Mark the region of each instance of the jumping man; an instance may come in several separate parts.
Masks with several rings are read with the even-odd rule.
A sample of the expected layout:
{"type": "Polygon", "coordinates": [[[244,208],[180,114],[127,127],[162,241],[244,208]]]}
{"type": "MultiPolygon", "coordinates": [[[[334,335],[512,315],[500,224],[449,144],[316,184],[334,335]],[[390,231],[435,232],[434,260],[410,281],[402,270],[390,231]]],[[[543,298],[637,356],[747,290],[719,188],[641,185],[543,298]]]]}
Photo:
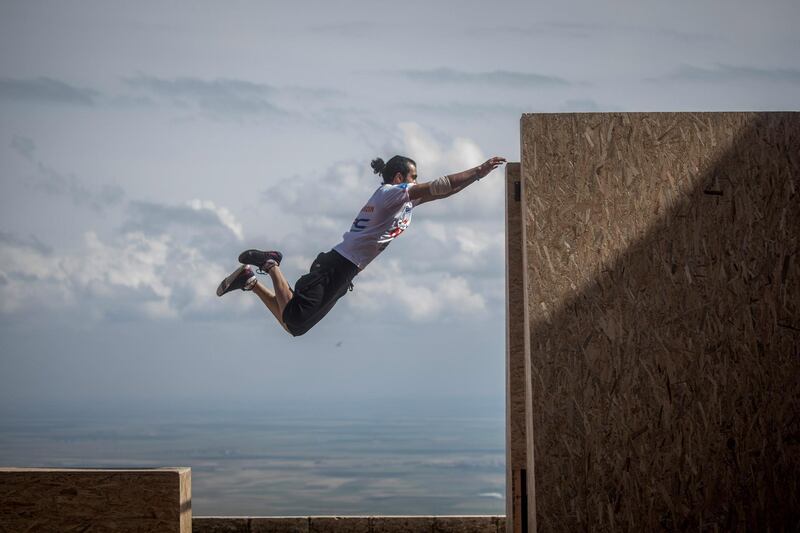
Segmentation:
{"type": "Polygon", "coordinates": [[[220,283],[217,292],[218,297],[235,289],[255,292],[285,330],[294,336],[303,335],[325,316],[339,299],[352,287],[352,279],[409,226],[413,208],[424,203],[449,197],[484,177],[507,160],[501,157],[493,157],[477,167],[459,173],[443,176],[429,182],[417,183],[416,163],[411,158],[395,155],[386,164],[380,157],[371,162],[374,173],[382,175],[383,183],[373,194],[358,214],[348,232],[343,235],[343,240],[329,251],[318,254],[308,273],[300,277],[292,291],[279,267],[283,255],[277,251],[246,250],[240,254],[238,260],[242,265],[220,283]],[[274,293],[257,280],[251,265],[260,273],[268,274],[272,281],[274,293]]]}

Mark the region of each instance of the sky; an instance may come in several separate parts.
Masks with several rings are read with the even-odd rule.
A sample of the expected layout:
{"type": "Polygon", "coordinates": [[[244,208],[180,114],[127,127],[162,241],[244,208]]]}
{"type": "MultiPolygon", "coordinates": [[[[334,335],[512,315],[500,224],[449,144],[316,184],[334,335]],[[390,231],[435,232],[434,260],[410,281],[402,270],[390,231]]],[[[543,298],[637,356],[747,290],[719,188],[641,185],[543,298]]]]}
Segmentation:
{"type": "Polygon", "coordinates": [[[799,110],[800,106],[800,3],[793,1],[565,1],[487,2],[465,1],[216,2],[14,1],[0,1],[0,412],[70,409],[197,409],[306,403],[363,405],[391,401],[427,412],[458,400],[502,409],[504,398],[505,314],[503,168],[453,198],[419,207],[408,230],[355,279],[355,288],[307,335],[293,339],[278,326],[254,294],[237,292],[218,299],[214,290],[244,248],[277,249],[285,253],[282,269],[293,284],[317,254],[334,246],[378,183],[369,166],[370,159],[402,154],[417,160],[420,181],[471,168],[494,154],[519,161],[519,118],[526,112],[799,110]]]}

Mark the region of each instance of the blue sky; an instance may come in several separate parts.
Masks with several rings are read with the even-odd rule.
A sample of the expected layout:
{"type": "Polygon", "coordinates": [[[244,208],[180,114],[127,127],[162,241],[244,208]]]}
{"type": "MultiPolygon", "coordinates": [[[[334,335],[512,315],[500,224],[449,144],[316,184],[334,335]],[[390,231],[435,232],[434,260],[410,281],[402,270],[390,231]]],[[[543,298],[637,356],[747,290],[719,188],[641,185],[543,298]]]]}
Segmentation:
{"type": "Polygon", "coordinates": [[[0,6],[0,403],[8,410],[89,404],[101,406],[254,405],[302,400],[424,399],[423,405],[464,396],[502,406],[504,391],[504,319],[503,170],[451,199],[418,208],[411,227],[356,279],[356,287],[322,323],[302,338],[292,339],[276,325],[253,294],[213,295],[218,281],[236,266],[237,253],[249,247],[280,249],[285,253],[284,270],[292,281],[305,271],[316,254],[335,245],[377,183],[368,161],[401,153],[417,159],[421,180],[466,169],[495,154],[519,160],[519,118],[522,112],[789,110],[800,109],[799,3],[795,2],[403,2],[3,2],[0,6]]]}

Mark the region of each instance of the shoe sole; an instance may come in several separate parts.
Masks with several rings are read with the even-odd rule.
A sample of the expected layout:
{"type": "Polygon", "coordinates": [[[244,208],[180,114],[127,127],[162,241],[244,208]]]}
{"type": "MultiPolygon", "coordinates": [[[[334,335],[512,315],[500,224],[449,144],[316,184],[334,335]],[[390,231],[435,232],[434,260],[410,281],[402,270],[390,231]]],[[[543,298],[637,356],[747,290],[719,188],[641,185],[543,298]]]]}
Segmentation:
{"type": "MultiPolygon", "coordinates": [[[[267,252],[260,250],[254,249],[250,249],[240,254],[238,259],[240,263],[248,264],[255,267],[259,268],[263,267],[263,264],[257,264],[254,262],[250,262],[246,261],[248,255],[252,253],[261,253],[266,254],[267,252]]],[[[282,260],[283,256],[280,252],[274,251],[278,256],[277,264],[279,265],[282,260]]]]}
{"type": "Polygon", "coordinates": [[[246,265],[242,265],[226,278],[221,282],[217,289],[216,294],[220,297],[225,294],[233,282],[239,275],[243,271],[248,267],[246,265]]]}

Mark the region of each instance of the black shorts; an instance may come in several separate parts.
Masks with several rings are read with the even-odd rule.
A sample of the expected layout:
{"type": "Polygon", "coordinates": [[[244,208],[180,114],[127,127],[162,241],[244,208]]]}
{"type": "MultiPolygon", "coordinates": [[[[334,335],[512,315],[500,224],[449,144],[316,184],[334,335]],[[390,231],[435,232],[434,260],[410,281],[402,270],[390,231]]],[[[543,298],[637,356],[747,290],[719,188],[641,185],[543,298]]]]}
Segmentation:
{"type": "Polygon", "coordinates": [[[283,314],[283,320],[289,332],[294,336],[303,335],[325,316],[340,298],[352,287],[351,282],[359,271],[358,267],[335,251],[331,250],[318,255],[312,264],[309,272],[298,279],[294,288],[294,295],[285,308],[283,314]]]}

